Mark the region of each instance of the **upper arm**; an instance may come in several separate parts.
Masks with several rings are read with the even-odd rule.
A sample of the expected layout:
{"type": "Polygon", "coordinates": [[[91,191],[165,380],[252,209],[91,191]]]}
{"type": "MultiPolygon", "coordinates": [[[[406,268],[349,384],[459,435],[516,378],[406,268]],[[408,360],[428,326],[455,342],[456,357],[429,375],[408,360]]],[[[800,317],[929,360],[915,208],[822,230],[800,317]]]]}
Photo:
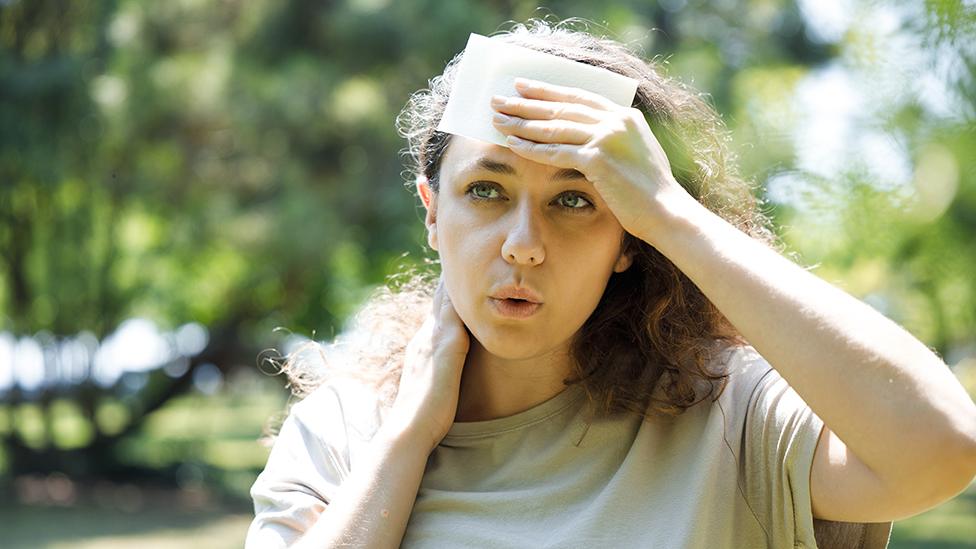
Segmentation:
{"type": "Polygon", "coordinates": [[[921,482],[916,486],[893,486],[885,481],[855,455],[840,438],[825,425],[820,434],[812,462],[810,488],[813,514],[816,519],[849,522],[886,522],[906,518],[920,513],[942,502],[947,498],[923,487],[921,482]]]}
{"type": "Polygon", "coordinates": [[[890,504],[890,494],[881,480],[872,470],[847,448],[846,444],[831,431],[828,426],[824,426],[820,434],[813,460],[810,486],[813,514],[815,518],[835,521],[852,522],[880,522],[894,519],[886,509],[890,504]]]}
{"type": "Polygon", "coordinates": [[[315,523],[330,501],[334,492],[348,473],[348,439],[345,435],[345,419],[336,393],[330,389],[317,391],[293,407],[289,415],[281,427],[264,469],[250,488],[255,512],[246,540],[246,547],[282,547],[290,545],[315,523]]]}

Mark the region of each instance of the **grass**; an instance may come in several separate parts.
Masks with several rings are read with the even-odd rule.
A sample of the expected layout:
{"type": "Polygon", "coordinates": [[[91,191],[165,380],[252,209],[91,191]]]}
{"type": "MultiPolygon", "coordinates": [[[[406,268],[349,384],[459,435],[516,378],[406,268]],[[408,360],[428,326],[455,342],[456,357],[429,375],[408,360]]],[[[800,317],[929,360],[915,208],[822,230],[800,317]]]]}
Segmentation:
{"type": "MultiPolygon", "coordinates": [[[[162,470],[177,468],[178,485],[121,484],[104,481],[76,482],[59,473],[19,477],[7,485],[2,473],[3,457],[0,451],[0,495],[9,487],[12,497],[0,497],[0,522],[3,526],[2,548],[130,548],[241,548],[253,513],[247,491],[266,461],[269,449],[257,443],[268,419],[285,410],[285,394],[279,382],[255,375],[241,376],[213,397],[192,392],[174,399],[151,416],[138,432],[118,449],[120,463],[162,470]]],[[[66,427],[65,431],[77,431],[79,411],[70,405],[58,406],[54,424],[66,427]]],[[[39,434],[40,427],[33,424],[29,405],[17,415],[26,434],[39,434]]],[[[11,414],[7,406],[0,406],[0,432],[12,428],[11,414]]]]}
{"type": "Polygon", "coordinates": [[[138,547],[142,549],[185,548],[213,549],[242,547],[252,515],[246,510],[231,511],[227,509],[186,509],[174,508],[161,502],[143,505],[139,512],[126,511],[118,508],[97,506],[0,508],[0,523],[4,524],[4,546],[10,549],[31,548],[109,549],[138,547]]]}

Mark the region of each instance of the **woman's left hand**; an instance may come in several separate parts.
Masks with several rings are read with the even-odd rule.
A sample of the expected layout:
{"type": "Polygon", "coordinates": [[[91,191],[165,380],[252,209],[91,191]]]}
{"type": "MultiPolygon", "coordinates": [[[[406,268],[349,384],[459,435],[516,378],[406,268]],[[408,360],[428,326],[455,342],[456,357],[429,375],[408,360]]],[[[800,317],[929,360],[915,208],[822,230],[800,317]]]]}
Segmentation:
{"type": "Polygon", "coordinates": [[[591,182],[626,231],[639,237],[653,233],[654,217],[665,214],[672,198],[692,198],[674,179],[667,157],[640,110],[621,106],[600,95],[576,88],[558,86],[538,81],[516,79],[516,88],[522,97],[493,97],[492,107],[497,111],[493,121],[495,128],[508,136],[508,143],[512,151],[529,160],[558,167],[577,169],[591,182]]]}

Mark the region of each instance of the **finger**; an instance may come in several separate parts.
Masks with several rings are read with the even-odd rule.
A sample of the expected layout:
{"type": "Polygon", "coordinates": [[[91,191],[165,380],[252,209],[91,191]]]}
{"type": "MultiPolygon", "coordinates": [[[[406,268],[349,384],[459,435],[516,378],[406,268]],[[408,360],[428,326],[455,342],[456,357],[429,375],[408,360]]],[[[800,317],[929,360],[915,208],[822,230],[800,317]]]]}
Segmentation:
{"type": "MultiPolygon", "coordinates": [[[[581,148],[577,145],[571,145],[559,143],[539,143],[523,139],[510,134],[507,138],[507,143],[513,152],[523,157],[536,162],[562,168],[571,168],[578,169],[582,164],[580,154],[581,148]]],[[[585,174],[584,170],[579,170],[585,174]]]]}
{"type": "Polygon", "coordinates": [[[442,298],[443,294],[443,286],[444,288],[443,278],[439,278],[437,285],[433,293],[432,307],[431,310],[431,316],[436,317],[441,309],[442,298]]]}
{"type": "Polygon", "coordinates": [[[446,321],[452,322],[452,323],[461,321],[448,292],[445,287],[443,294],[443,299],[441,309],[441,318],[446,321]]]}
{"type": "Polygon", "coordinates": [[[553,143],[561,143],[579,145],[586,143],[591,139],[592,134],[587,125],[560,120],[528,120],[499,113],[494,116],[493,123],[498,130],[507,135],[512,135],[536,142],[553,143]]]}
{"type": "Polygon", "coordinates": [[[438,288],[437,293],[438,299],[436,308],[434,309],[434,313],[439,326],[443,326],[450,322],[455,312],[446,287],[442,279],[438,288]]]}
{"type": "Polygon", "coordinates": [[[523,97],[548,101],[556,101],[573,103],[585,105],[594,109],[609,111],[616,110],[621,107],[600,94],[574,87],[560,86],[540,81],[523,78],[516,78],[515,83],[516,89],[523,97]]]}
{"type": "Polygon", "coordinates": [[[442,327],[456,326],[463,326],[463,322],[455,307],[445,284],[441,289],[441,300],[437,315],[438,325],[442,327]]]}
{"type": "Polygon", "coordinates": [[[496,111],[529,119],[546,120],[553,120],[558,119],[584,123],[597,123],[601,121],[601,115],[591,107],[574,103],[539,100],[520,97],[492,96],[491,105],[496,111]]]}

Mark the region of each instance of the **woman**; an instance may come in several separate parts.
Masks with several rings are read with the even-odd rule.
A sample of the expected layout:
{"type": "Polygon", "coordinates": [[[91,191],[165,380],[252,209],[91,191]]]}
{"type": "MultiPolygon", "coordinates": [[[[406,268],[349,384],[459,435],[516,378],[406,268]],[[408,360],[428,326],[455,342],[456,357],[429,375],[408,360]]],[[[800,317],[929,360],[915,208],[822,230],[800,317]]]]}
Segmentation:
{"type": "Polygon", "coordinates": [[[940,359],[915,338],[870,308],[779,255],[749,187],[735,175],[720,121],[699,97],[617,43],[535,20],[494,38],[622,73],[640,82],[633,108],[619,107],[597,94],[530,81],[518,84],[519,97],[494,98],[495,127],[508,137],[508,148],[436,131],[460,56],[411,99],[399,122],[409,142],[431,248],[439,253],[443,280],[435,287],[419,278],[397,292],[380,294],[359,317],[361,338],[345,344],[351,376],[324,375],[324,366],[291,360],[287,371],[305,399],[293,408],[252,491],[257,515],[248,534],[248,546],[577,547],[885,547],[891,521],[917,514],[961,492],[976,473],[976,406],[940,359]]]}

